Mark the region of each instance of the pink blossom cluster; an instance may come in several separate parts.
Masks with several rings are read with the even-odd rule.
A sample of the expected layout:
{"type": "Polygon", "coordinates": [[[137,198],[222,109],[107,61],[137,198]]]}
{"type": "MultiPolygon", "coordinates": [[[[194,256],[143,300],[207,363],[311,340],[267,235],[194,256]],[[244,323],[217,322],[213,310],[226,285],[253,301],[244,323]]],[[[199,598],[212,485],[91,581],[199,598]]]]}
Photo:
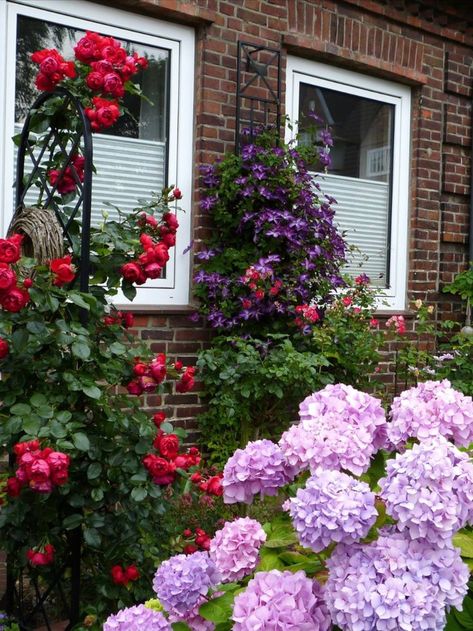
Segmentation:
{"type": "Polygon", "coordinates": [[[254,496],[259,493],[261,497],[277,495],[279,489],[293,478],[293,471],[287,463],[279,446],[267,439],[249,442],[244,449],[237,449],[227,462],[224,468],[222,484],[224,491],[223,495],[225,504],[243,502],[248,504],[252,503],[254,496]]]}
{"type": "Polygon", "coordinates": [[[473,401],[471,396],[466,396],[454,389],[448,379],[440,381],[427,381],[405,391],[394,399],[391,410],[391,421],[387,427],[387,435],[390,442],[396,448],[402,447],[410,437],[424,440],[441,434],[458,446],[467,446],[473,442],[473,401]]]}
{"type": "Polygon", "coordinates": [[[392,329],[396,331],[400,335],[406,333],[406,326],[404,316],[400,315],[394,315],[389,318],[386,322],[386,326],[388,329],[392,329]]]}
{"type": "Polygon", "coordinates": [[[387,461],[386,476],[379,481],[380,497],[385,501],[387,513],[397,521],[397,530],[408,532],[411,539],[423,539],[440,547],[449,545],[453,534],[473,520],[473,466],[468,455],[460,451],[443,437],[439,435],[416,444],[413,448],[387,461]]]}
{"type": "Polygon", "coordinates": [[[385,443],[386,422],[385,413],[379,400],[370,395],[343,384],[330,385],[320,391],[309,396],[300,404],[299,412],[301,421],[299,425],[292,427],[282,435],[279,444],[288,463],[299,471],[309,467],[313,473],[319,466],[329,469],[348,470],[357,475],[364,473],[369,467],[371,458],[385,443]]]}
{"type": "Polygon", "coordinates": [[[34,491],[40,493],[50,493],[55,486],[61,486],[67,483],[69,476],[70,457],[65,453],[54,451],[50,446],[40,450],[40,440],[35,440],[19,443],[14,446],[14,450],[18,467],[15,473],[15,477],[10,477],[7,481],[6,491],[10,497],[18,497],[23,487],[27,486],[34,491]]]}
{"type": "Polygon", "coordinates": [[[248,584],[246,590],[235,597],[232,618],[234,622],[233,631],[254,631],[258,630],[285,631],[328,631],[331,627],[328,611],[323,599],[323,589],[315,579],[309,579],[303,571],[294,572],[286,571],[272,570],[268,572],[259,572],[248,584]]]}
{"type": "Polygon", "coordinates": [[[259,559],[259,550],[267,537],[259,522],[248,517],[236,519],[232,522],[227,522],[222,529],[218,530],[210,543],[210,557],[214,562],[221,576],[222,582],[230,582],[240,580],[252,572],[257,566],[259,559]]]}

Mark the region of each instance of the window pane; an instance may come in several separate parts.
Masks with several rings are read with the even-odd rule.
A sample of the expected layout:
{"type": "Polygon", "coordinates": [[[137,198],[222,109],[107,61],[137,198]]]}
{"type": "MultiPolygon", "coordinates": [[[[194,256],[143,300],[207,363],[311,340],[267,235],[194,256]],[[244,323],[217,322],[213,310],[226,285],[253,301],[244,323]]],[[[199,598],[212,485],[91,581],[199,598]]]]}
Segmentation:
{"type": "Polygon", "coordinates": [[[345,231],[348,243],[359,249],[352,254],[348,271],[356,275],[363,271],[369,275],[375,284],[388,286],[391,189],[391,171],[394,116],[394,105],[308,84],[301,84],[299,118],[301,122],[302,138],[309,133],[303,127],[309,111],[315,111],[332,130],[334,145],[331,149],[332,164],[327,175],[323,177],[322,190],[337,199],[336,218],[341,228],[345,231]]]}
{"type": "MultiPolygon", "coordinates": [[[[168,86],[169,51],[165,49],[121,40],[128,51],[134,51],[148,59],[149,65],[145,72],[134,75],[133,81],[140,84],[146,99],[141,99],[137,96],[125,94],[124,103],[130,114],[124,115],[114,127],[99,134],[94,134],[94,165],[97,171],[93,179],[92,221],[97,224],[102,221],[102,210],[106,210],[112,219],[116,212],[104,205],[105,200],[128,212],[135,207],[139,198],[149,198],[152,191],[160,191],[165,184],[167,152],[168,86]]],[[[15,112],[16,132],[20,131],[23,122],[30,106],[39,93],[33,85],[38,69],[30,60],[31,53],[41,48],[57,48],[66,59],[74,58],[73,46],[86,32],[61,25],[24,16],[18,16],[17,66],[15,112]]],[[[32,190],[27,199],[27,203],[35,203],[32,190]]]]}

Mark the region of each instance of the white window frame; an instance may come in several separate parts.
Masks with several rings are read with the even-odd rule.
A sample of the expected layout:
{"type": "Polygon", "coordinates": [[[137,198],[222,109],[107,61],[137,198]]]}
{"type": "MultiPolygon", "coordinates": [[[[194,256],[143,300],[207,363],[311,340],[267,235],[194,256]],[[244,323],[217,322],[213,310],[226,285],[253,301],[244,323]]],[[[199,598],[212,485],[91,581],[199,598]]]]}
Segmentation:
{"type": "MultiPolygon", "coordinates": [[[[179,205],[187,211],[178,213],[179,226],[176,245],[170,252],[171,258],[168,264],[167,278],[154,280],[139,288],[137,296],[133,302],[134,307],[169,307],[188,306],[190,298],[190,253],[184,252],[191,240],[191,212],[193,159],[194,75],[195,33],[192,27],[183,26],[82,0],[0,0],[0,48],[4,65],[0,73],[0,195],[4,212],[0,218],[2,235],[6,232],[13,213],[12,190],[14,167],[13,161],[14,97],[15,75],[16,33],[18,15],[47,20],[85,30],[98,31],[122,39],[133,39],[145,44],[170,50],[169,115],[168,164],[168,185],[175,184],[182,190],[183,198],[179,205]]],[[[123,306],[131,303],[121,295],[113,301],[123,306]]]]}
{"type": "MultiPolygon", "coordinates": [[[[394,105],[394,142],[392,160],[392,200],[390,246],[390,267],[389,272],[390,284],[379,297],[378,308],[397,311],[406,309],[408,246],[410,137],[411,109],[411,91],[407,86],[363,74],[292,56],[287,57],[286,112],[291,121],[297,121],[299,110],[300,83],[304,83],[353,95],[376,100],[394,105]]],[[[294,122],[293,130],[287,130],[286,140],[290,140],[297,132],[297,122],[294,122]]]]}

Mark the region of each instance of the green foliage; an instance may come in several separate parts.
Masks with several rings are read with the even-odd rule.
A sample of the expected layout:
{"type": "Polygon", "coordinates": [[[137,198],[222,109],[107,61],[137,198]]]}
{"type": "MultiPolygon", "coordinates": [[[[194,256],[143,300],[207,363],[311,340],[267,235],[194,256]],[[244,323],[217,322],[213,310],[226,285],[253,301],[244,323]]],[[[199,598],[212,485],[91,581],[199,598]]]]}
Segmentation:
{"type": "Polygon", "coordinates": [[[235,449],[246,444],[251,439],[274,436],[288,426],[296,417],[299,404],[306,396],[329,383],[341,382],[360,387],[366,385],[379,359],[378,350],[382,337],[372,320],[374,297],[372,290],[365,284],[356,284],[340,293],[326,310],[324,318],[308,336],[281,334],[269,335],[265,338],[221,337],[215,338],[211,348],[202,352],[198,361],[208,402],[208,411],[198,417],[205,449],[211,462],[222,466],[235,449]]]}
{"type": "MultiPolygon", "coordinates": [[[[127,332],[116,312],[110,314],[108,300],[120,282],[119,268],[134,255],[140,234],[139,210],[121,222],[109,222],[93,232],[91,246],[95,277],[88,295],[66,286],[56,286],[48,266],[35,265],[33,261],[22,259],[19,273],[34,278],[30,303],[18,312],[0,311],[0,336],[9,343],[9,353],[1,362],[0,401],[0,446],[11,453],[15,444],[38,438],[42,446],[67,453],[71,460],[68,483],[56,487],[49,493],[39,493],[24,487],[18,497],[3,497],[5,503],[0,512],[0,546],[12,557],[15,570],[27,568],[26,550],[50,543],[56,550],[54,567],[35,568],[30,570],[47,579],[67,560],[69,538],[78,528],[81,533],[84,601],[99,604],[97,611],[102,615],[124,604],[131,604],[150,595],[149,579],[139,579],[126,587],[112,583],[110,570],[113,565],[135,564],[143,576],[151,573],[163,548],[159,524],[170,503],[160,487],[151,480],[142,463],[143,457],[150,450],[157,431],[152,419],[140,409],[140,399],[124,394],[124,387],[133,377],[132,368],[137,355],[144,361],[151,358],[150,351],[127,332]]],[[[165,197],[144,208],[148,212],[166,210],[165,197]]],[[[169,366],[168,377],[177,377],[169,366]]],[[[168,423],[164,431],[173,431],[168,423]]],[[[161,388],[170,390],[169,382],[161,388]]]]}

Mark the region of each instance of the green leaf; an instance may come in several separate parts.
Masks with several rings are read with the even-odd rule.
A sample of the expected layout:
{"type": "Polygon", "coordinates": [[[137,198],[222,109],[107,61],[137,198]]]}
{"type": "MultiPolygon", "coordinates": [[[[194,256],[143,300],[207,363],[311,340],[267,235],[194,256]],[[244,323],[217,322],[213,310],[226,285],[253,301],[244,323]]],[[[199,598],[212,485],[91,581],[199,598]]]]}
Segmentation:
{"type": "Polygon", "coordinates": [[[461,556],[469,558],[473,558],[473,532],[469,531],[469,532],[462,531],[464,532],[459,532],[454,535],[452,541],[454,546],[461,548],[461,556]]]}
{"type": "Polygon", "coordinates": [[[21,416],[25,416],[31,414],[31,408],[28,404],[22,403],[17,403],[10,408],[10,413],[14,415],[21,416]]]}
{"type": "Polygon", "coordinates": [[[41,426],[41,419],[35,415],[30,416],[25,418],[24,417],[22,426],[25,432],[34,437],[38,432],[41,426]]]}
{"type": "Polygon", "coordinates": [[[47,398],[41,393],[34,393],[30,398],[30,402],[32,406],[37,407],[39,407],[47,404],[47,398]]]}
{"type": "Polygon", "coordinates": [[[87,386],[83,386],[82,390],[86,395],[93,399],[100,399],[101,395],[101,391],[97,386],[89,385],[87,386]]]}
{"type": "Polygon", "coordinates": [[[62,424],[55,420],[53,420],[50,424],[50,431],[51,435],[55,438],[65,438],[67,435],[67,429],[62,424]]]}
{"type": "Polygon", "coordinates": [[[48,330],[43,322],[35,321],[31,321],[27,323],[26,327],[29,332],[35,335],[41,336],[45,337],[48,333],[48,330]]]}
{"type": "Polygon", "coordinates": [[[12,346],[15,352],[22,353],[27,348],[28,344],[29,336],[28,332],[24,329],[17,329],[12,336],[12,346]]]}
{"type": "Polygon", "coordinates": [[[74,342],[71,347],[73,355],[82,360],[87,360],[90,356],[91,352],[90,347],[86,344],[79,342],[74,342]]]}
{"type": "Polygon", "coordinates": [[[112,354],[117,355],[121,355],[125,354],[127,350],[125,346],[119,342],[113,342],[109,347],[110,350],[112,354]]]}
{"type": "Polygon", "coordinates": [[[93,488],[91,492],[91,497],[94,501],[99,502],[103,499],[104,495],[103,489],[99,488],[93,488]]]}
{"type": "Polygon", "coordinates": [[[147,496],[148,494],[146,488],[140,487],[136,487],[132,489],[131,494],[132,499],[137,502],[143,501],[147,496]]]}
{"type": "Polygon", "coordinates": [[[199,608],[199,612],[202,617],[217,624],[222,623],[227,623],[231,617],[234,599],[234,593],[228,592],[221,596],[213,599],[205,603],[199,608]]]}
{"type": "Polygon", "coordinates": [[[94,528],[85,528],[83,533],[85,542],[92,547],[96,548],[100,548],[102,539],[98,531],[94,528]]]}
{"type": "Polygon", "coordinates": [[[172,623],[171,626],[174,631],[191,631],[190,627],[186,624],[182,622],[175,622],[177,623],[172,623]]]}
{"type": "Polygon", "coordinates": [[[88,451],[90,447],[90,442],[86,434],[85,434],[81,432],[76,432],[78,433],[73,434],[72,439],[75,447],[80,451],[88,451]]]}
{"type": "Polygon", "coordinates": [[[98,462],[94,462],[89,465],[89,466],[87,470],[87,476],[89,480],[93,480],[98,478],[100,475],[102,471],[102,465],[98,462]]]}
{"type": "Polygon", "coordinates": [[[123,281],[121,289],[124,295],[128,300],[133,301],[136,296],[137,291],[135,287],[132,285],[128,284],[124,282],[123,281]]]}
{"type": "Polygon", "coordinates": [[[72,529],[79,527],[83,520],[83,515],[81,514],[73,514],[66,517],[63,521],[63,525],[64,529],[69,530],[74,530],[72,529]]]}
{"type": "Polygon", "coordinates": [[[69,292],[68,297],[73,303],[84,309],[89,310],[90,310],[90,306],[84,299],[80,294],[69,292]]]}
{"type": "Polygon", "coordinates": [[[294,544],[298,542],[296,534],[289,520],[283,516],[277,518],[271,523],[265,547],[269,548],[286,547],[294,544]]]}
{"type": "Polygon", "coordinates": [[[260,561],[257,567],[257,571],[269,571],[275,569],[287,569],[287,567],[279,557],[279,553],[275,550],[264,547],[260,551],[260,561]]]}

